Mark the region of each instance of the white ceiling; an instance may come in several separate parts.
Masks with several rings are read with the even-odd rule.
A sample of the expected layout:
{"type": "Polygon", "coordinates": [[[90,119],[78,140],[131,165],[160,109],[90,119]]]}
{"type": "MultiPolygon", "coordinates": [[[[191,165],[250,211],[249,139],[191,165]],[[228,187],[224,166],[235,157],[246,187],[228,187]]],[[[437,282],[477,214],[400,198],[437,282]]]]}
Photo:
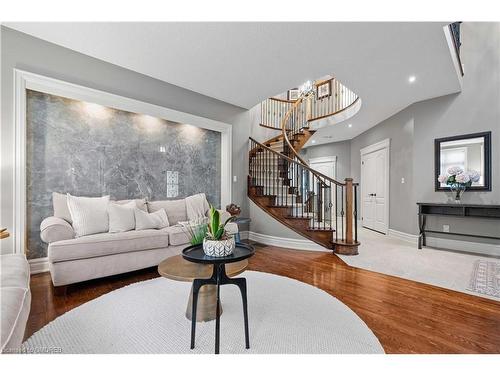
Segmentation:
{"type": "Polygon", "coordinates": [[[306,80],[333,74],[362,98],[363,106],[356,116],[349,121],[353,126],[349,128],[343,123],[321,129],[316,135],[317,144],[352,138],[414,102],[459,91],[460,85],[443,30],[443,23],[245,23],[7,23],[6,26],[94,57],[244,108],[250,108],[266,98],[299,85],[306,80]],[[408,75],[414,75],[418,78],[412,86],[408,84],[408,75]],[[321,138],[333,135],[333,139],[321,138]]]}

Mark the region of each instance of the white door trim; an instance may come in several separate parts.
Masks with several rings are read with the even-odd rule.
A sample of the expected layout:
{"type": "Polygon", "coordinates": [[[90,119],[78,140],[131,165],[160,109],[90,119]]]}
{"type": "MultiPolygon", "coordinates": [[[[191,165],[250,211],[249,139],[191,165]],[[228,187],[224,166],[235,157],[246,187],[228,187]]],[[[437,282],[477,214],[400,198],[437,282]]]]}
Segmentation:
{"type": "Polygon", "coordinates": [[[333,179],[337,180],[336,179],[337,171],[337,156],[322,156],[324,157],[319,157],[307,159],[309,164],[320,163],[329,163],[329,162],[333,163],[333,170],[334,174],[333,179]]]}
{"type": "MultiPolygon", "coordinates": [[[[385,207],[385,215],[387,226],[385,233],[387,235],[390,225],[390,215],[389,217],[390,209],[390,175],[389,171],[390,165],[390,137],[381,141],[371,145],[365,147],[360,150],[360,175],[362,175],[362,160],[364,156],[373,152],[378,151],[383,149],[387,149],[387,155],[385,169],[385,190],[387,195],[385,207]]],[[[362,200],[364,196],[363,191],[363,181],[361,181],[360,192],[361,201],[360,199],[361,216],[363,219],[364,215],[363,201],[362,200]]]]}
{"type": "Polygon", "coordinates": [[[361,157],[362,156],[384,148],[390,149],[390,138],[388,138],[381,141],[371,145],[365,147],[360,150],[361,157]]]}
{"type": "Polygon", "coordinates": [[[313,163],[328,162],[332,162],[336,163],[337,160],[337,156],[325,156],[321,157],[311,158],[309,160],[309,163],[313,163]]]}
{"type": "Polygon", "coordinates": [[[232,125],[225,123],[148,103],[48,77],[14,68],[14,104],[15,126],[15,161],[14,192],[14,217],[13,240],[15,253],[25,253],[26,219],[26,101],[26,90],[29,89],[77,100],[86,101],[121,110],[148,115],[159,118],[215,131],[221,132],[221,208],[231,203],[232,145],[232,125]]]}

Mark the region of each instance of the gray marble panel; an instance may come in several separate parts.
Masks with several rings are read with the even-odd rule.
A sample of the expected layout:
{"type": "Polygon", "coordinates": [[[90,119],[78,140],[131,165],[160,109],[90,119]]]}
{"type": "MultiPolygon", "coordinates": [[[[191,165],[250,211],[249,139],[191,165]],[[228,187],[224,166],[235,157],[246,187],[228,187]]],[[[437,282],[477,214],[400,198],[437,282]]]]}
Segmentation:
{"type": "Polygon", "coordinates": [[[150,200],[179,199],[200,192],[205,192],[210,202],[219,207],[221,190],[221,134],[217,132],[152,117],[109,108],[34,91],[27,90],[27,195],[28,257],[32,259],[46,256],[46,245],[40,240],[39,225],[42,220],[53,213],[51,195],[53,191],[85,196],[99,196],[109,194],[113,199],[146,198],[150,200]]]}

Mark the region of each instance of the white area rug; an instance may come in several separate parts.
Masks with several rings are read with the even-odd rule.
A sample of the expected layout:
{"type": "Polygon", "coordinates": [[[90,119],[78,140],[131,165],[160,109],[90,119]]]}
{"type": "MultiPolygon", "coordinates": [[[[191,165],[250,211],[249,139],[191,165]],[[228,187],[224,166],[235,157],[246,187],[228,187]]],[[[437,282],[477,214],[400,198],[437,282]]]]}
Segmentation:
{"type": "Polygon", "coordinates": [[[475,263],[473,272],[468,289],[474,292],[500,298],[500,262],[494,262],[481,260],[477,260],[475,263]]]}
{"type": "Polygon", "coordinates": [[[496,258],[470,254],[436,249],[425,247],[419,250],[415,244],[381,234],[362,228],[359,233],[360,244],[358,256],[345,256],[339,255],[347,264],[356,267],[403,278],[462,292],[500,301],[500,297],[492,294],[483,294],[471,289],[469,285],[476,261],[492,261],[496,258]]]}
{"type": "MultiPolygon", "coordinates": [[[[250,338],[250,350],[244,349],[244,329],[241,296],[236,286],[228,285],[221,287],[221,297],[224,311],[221,317],[221,353],[384,353],[383,349],[375,335],[355,313],[338,300],[322,290],[295,280],[262,272],[246,271],[242,276],[247,277],[250,338]]],[[[215,322],[197,323],[196,338],[196,348],[190,351],[190,323],[184,315],[191,284],[158,278],[131,285],[109,293],[72,310],[53,321],[36,333],[24,343],[25,350],[32,352],[42,347],[61,348],[62,353],[214,353],[215,322]]]]}

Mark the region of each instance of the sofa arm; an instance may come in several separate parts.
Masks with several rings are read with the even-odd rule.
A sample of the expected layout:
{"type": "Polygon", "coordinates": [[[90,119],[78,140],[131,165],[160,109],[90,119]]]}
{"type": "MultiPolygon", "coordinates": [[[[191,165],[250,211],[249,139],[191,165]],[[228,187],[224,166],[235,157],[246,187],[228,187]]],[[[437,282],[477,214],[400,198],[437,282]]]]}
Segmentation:
{"type": "Polygon", "coordinates": [[[40,228],[40,235],[42,240],[46,243],[52,243],[58,241],[71,239],[75,238],[75,234],[72,226],[68,222],[61,218],[55,217],[49,217],[44,219],[41,223],[40,228]]]}

